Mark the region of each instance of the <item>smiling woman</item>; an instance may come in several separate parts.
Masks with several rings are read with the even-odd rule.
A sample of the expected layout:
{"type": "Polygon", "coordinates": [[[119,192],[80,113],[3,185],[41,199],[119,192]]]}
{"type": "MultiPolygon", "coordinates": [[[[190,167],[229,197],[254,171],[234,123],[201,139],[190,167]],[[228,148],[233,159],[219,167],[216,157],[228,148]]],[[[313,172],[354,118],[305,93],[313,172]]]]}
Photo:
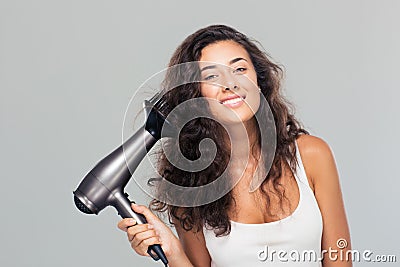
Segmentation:
{"type": "MultiPolygon", "coordinates": [[[[217,120],[197,118],[187,123],[180,132],[179,140],[171,141],[160,153],[158,169],[163,179],[178,185],[188,187],[200,187],[209,184],[219,178],[231,162],[228,177],[234,177],[242,163],[246,161],[246,167],[239,180],[228,193],[210,203],[183,207],[170,205],[159,198],[151,202],[154,211],[167,211],[171,222],[176,228],[179,238],[145,206],[133,206],[134,212],[143,213],[149,224],[138,225],[130,219],[121,220],[118,227],[127,233],[132,247],[138,254],[147,256],[147,246],[160,243],[172,266],[266,266],[265,260],[269,259],[268,266],[352,266],[351,261],[323,258],[322,250],[335,249],[337,239],[345,239],[347,243],[345,250],[351,249],[349,231],[337,172],[333,155],[329,147],[322,139],[309,135],[290,111],[288,102],[282,97],[280,82],[282,75],[282,69],[270,60],[247,36],[226,25],[213,25],[197,31],[185,39],[175,52],[169,63],[170,67],[189,62],[197,62],[195,73],[199,74],[200,82],[182,85],[165,95],[165,100],[171,109],[189,100],[203,97],[207,100],[209,111],[217,120]],[[181,170],[168,161],[165,152],[179,148],[188,159],[195,160],[200,157],[199,144],[206,137],[215,141],[217,155],[211,165],[200,171],[181,170]],[[273,116],[273,125],[276,130],[276,140],[266,140],[276,142],[276,151],[269,151],[264,158],[261,139],[267,138],[260,133],[266,126],[255,119],[262,107],[262,98],[267,101],[273,116]],[[227,134],[221,124],[230,129],[245,125],[246,135],[230,136],[240,144],[248,140],[250,153],[231,153],[227,134]],[[264,255],[260,261],[260,251],[284,251],[286,255],[292,251],[312,251],[316,258],[293,261],[272,255],[264,255]],[[262,183],[253,189],[252,183],[254,176],[261,176],[262,183]],[[274,158],[270,169],[265,160],[268,156],[274,158]],[[260,173],[258,166],[265,171],[260,173]]],[[[161,187],[157,191],[160,196],[169,193],[161,187]]],[[[194,194],[193,199],[200,197],[194,194]]]]}
{"type": "Polygon", "coordinates": [[[242,46],[231,40],[217,42],[204,48],[201,54],[199,65],[200,65],[202,79],[207,82],[201,83],[201,95],[208,98],[218,100],[222,105],[212,105],[210,101],[210,107],[214,115],[223,121],[230,122],[236,121],[245,123],[250,120],[258,109],[260,102],[260,91],[257,84],[257,75],[248,53],[242,46]],[[236,115],[229,118],[223,118],[223,114],[232,114],[225,111],[225,108],[234,109],[236,115]],[[217,65],[213,65],[209,62],[217,63],[217,65]]]}

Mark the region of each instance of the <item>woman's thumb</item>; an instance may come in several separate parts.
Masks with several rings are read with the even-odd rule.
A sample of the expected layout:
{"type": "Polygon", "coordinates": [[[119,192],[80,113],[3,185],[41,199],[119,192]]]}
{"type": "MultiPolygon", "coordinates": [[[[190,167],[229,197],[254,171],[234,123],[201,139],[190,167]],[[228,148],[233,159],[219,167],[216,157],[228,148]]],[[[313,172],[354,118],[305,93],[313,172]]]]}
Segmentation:
{"type": "Polygon", "coordinates": [[[155,220],[159,220],[147,207],[142,205],[138,205],[134,203],[131,204],[133,211],[135,211],[137,213],[143,214],[149,223],[153,224],[155,220]]]}

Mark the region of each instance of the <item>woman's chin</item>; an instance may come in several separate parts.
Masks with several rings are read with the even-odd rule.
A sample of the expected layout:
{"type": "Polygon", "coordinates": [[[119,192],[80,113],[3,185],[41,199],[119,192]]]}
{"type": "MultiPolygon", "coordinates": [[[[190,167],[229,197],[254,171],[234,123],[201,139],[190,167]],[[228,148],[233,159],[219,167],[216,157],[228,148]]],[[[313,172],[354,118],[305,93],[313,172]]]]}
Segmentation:
{"type": "Polygon", "coordinates": [[[244,125],[251,121],[254,117],[254,114],[249,114],[243,115],[239,114],[238,116],[231,116],[219,117],[218,120],[221,123],[226,126],[235,126],[244,125]]]}

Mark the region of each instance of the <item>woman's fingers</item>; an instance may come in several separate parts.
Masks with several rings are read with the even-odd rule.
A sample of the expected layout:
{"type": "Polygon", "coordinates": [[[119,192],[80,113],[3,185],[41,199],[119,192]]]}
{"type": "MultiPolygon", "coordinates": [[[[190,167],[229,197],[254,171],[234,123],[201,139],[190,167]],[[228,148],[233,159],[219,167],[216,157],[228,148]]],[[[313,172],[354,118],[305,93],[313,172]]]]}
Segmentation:
{"type": "Polygon", "coordinates": [[[131,241],[134,239],[137,234],[148,231],[148,230],[153,229],[147,224],[139,224],[134,226],[133,226],[127,229],[128,240],[131,241]]]}
{"type": "Polygon", "coordinates": [[[156,244],[162,245],[162,247],[167,257],[175,252],[176,248],[180,246],[179,240],[178,239],[167,225],[156,216],[150,209],[145,206],[132,204],[132,210],[139,214],[142,214],[148,222],[143,224],[141,223],[137,224],[132,218],[122,219],[118,224],[119,229],[126,232],[130,243],[135,252],[144,256],[149,256],[147,252],[149,246],[156,244]]]}
{"type": "Polygon", "coordinates": [[[133,246],[138,246],[142,244],[148,246],[153,244],[155,243],[148,243],[155,239],[155,242],[159,242],[160,240],[159,236],[157,234],[154,230],[146,230],[148,231],[141,232],[136,234],[130,241],[133,246]]]}
{"type": "MultiPolygon", "coordinates": [[[[162,223],[159,218],[155,215],[145,206],[134,204],[132,204],[132,209],[137,213],[143,214],[145,217],[148,223],[153,225],[162,223]]],[[[119,229],[126,232],[129,227],[136,225],[136,220],[132,218],[126,218],[119,221],[118,225],[117,225],[119,229]]]]}
{"type": "Polygon", "coordinates": [[[160,238],[154,237],[144,240],[138,245],[132,242],[131,245],[132,249],[134,249],[137,254],[144,256],[150,256],[147,252],[149,246],[152,245],[156,244],[160,244],[159,239],[160,238]]]}
{"type": "Polygon", "coordinates": [[[136,224],[136,220],[132,218],[126,218],[119,221],[118,225],[117,225],[120,230],[127,232],[127,229],[130,227],[135,225],[136,224]]]}
{"type": "Polygon", "coordinates": [[[152,226],[153,225],[145,224],[141,224],[130,227],[127,231],[128,239],[130,243],[132,248],[140,255],[145,256],[149,256],[147,252],[149,246],[152,245],[157,244],[161,244],[161,240],[156,231],[152,226]]]}

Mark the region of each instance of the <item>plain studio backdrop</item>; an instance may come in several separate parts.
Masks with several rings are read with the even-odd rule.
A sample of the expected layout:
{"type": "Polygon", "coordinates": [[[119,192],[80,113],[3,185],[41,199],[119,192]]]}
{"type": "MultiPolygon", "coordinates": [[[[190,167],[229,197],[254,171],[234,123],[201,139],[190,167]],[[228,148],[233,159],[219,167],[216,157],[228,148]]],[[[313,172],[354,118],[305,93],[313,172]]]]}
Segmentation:
{"type": "MultiPolygon", "coordinates": [[[[335,154],[351,233],[353,249],[370,250],[377,254],[395,254],[400,262],[398,223],[399,219],[400,181],[398,171],[400,124],[399,92],[400,32],[400,1],[196,1],[163,1],[147,3],[132,1],[2,1],[0,5],[0,57],[1,175],[0,266],[82,266],[95,267],[118,266],[162,266],[159,262],[137,255],[132,251],[124,233],[116,229],[119,218],[114,209],[108,207],[97,216],[84,215],[75,208],[72,194],[83,177],[98,161],[120,144],[124,115],[132,95],[147,78],[165,68],[172,53],[185,37],[199,28],[217,23],[230,25],[259,41],[275,61],[285,66],[286,75],[283,87],[285,94],[296,106],[296,115],[311,133],[327,141],[335,154]]],[[[149,199],[132,180],[126,190],[136,202],[147,205],[149,199]]],[[[353,266],[393,266],[397,264],[359,262],[353,266]]]]}

